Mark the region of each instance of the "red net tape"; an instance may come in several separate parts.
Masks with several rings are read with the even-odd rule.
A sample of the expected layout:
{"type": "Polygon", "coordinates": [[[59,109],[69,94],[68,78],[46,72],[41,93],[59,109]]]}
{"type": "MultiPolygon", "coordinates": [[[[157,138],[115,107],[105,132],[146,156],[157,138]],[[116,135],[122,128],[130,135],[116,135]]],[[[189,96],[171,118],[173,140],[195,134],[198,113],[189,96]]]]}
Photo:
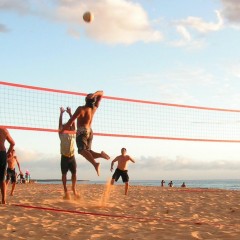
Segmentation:
{"type": "MultiPolygon", "coordinates": [[[[223,109],[171,104],[147,101],[104,96],[93,123],[93,128],[95,135],[103,136],[141,138],[154,139],[178,140],[197,141],[232,142],[240,142],[240,110],[223,109]]],[[[5,82],[0,82],[1,107],[0,110],[0,125],[12,129],[57,132],[59,115],[59,108],[70,106],[73,113],[77,107],[85,104],[85,99],[86,93],[82,93],[30,86],[5,82]]],[[[63,119],[65,122],[70,117],[66,114],[63,119]]]]}

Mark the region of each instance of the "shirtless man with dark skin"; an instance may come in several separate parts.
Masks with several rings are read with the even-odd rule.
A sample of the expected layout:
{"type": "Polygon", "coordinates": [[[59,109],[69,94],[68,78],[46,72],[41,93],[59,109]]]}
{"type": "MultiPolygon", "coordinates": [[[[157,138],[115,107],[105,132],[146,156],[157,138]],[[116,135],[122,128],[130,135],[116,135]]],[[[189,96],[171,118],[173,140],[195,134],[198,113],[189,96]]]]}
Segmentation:
{"type": "Polygon", "coordinates": [[[5,176],[7,165],[7,155],[12,151],[15,144],[14,140],[12,138],[9,133],[7,129],[3,127],[0,127],[0,184],[2,199],[1,203],[4,204],[6,204],[6,189],[5,176]],[[10,144],[7,152],[6,153],[5,141],[7,140],[9,144],[10,144]]]}
{"type": "Polygon", "coordinates": [[[85,103],[86,102],[84,106],[79,106],[76,110],[72,117],[69,120],[63,127],[62,131],[67,130],[71,124],[75,121],[73,120],[77,119],[76,141],[78,149],[78,153],[80,154],[91,163],[94,167],[96,171],[98,176],[100,175],[100,163],[96,162],[95,159],[98,158],[103,158],[107,160],[111,158],[103,151],[100,153],[95,152],[91,150],[91,146],[93,138],[93,132],[91,127],[94,116],[95,113],[98,108],[103,95],[103,91],[96,91],[98,92],[88,94],[85,99],[85,103]]]}
{"type": "Polygon", "coordinates": [[[10,196],[13,196],[13,193],[16,185],[16,181],[17,175],[15,171],[15,166],[17,163],[20,174],[22,174],[20,167],[20,165],[16,155],[15,156],[15,151],[13,148],[12,152],[9,153],[7,157],[7,172],[6,187],[7,187],[10,180],[11,180],[12,184],[12,188],[11,191],[10,196]]]}

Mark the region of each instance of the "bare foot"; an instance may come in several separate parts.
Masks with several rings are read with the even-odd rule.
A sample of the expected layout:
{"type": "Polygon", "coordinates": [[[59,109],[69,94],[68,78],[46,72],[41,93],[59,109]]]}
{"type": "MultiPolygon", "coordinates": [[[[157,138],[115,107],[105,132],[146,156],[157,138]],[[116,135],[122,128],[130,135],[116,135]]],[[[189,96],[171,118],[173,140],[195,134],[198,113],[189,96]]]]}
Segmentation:
{"type": "Polygon", "coordinates": [[[13,196],[13,193],[11,193],[10,196],[13,196]]]}
{"type": "Polygon", "coordinates": [[[74,193],[74,199],[76,200],[80,199],[80,195],[76,193],[75,195],[74,193]]]}
{"type": "Polygon", "coordinates": [[[100,163],[96,163],[95,168],[96,171],[98,176],[100,176],[100,163]]]}
{"type": "Polygon", "coordinates": [[[103,150],[101,153],[102,158],[103,158],[107,160],[111,159],[110,158],[103,150]]]}
{"type": "Polygon", "coordinates": [[[6,204],[6,203],[5,199],[4,201],[2,200],[1,204],[6,204]]]}
{"type": "Polygon", "coordinates": [[[67,191],[63,197],[64,200],[70,200],[71,199],[69,193],[67,191]]]}

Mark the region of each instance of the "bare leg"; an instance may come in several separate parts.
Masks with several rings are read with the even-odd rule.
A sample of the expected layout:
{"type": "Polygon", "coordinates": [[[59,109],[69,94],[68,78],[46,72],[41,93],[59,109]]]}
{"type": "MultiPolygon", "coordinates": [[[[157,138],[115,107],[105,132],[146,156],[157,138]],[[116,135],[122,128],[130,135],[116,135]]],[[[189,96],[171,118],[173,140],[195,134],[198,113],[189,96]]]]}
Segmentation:
{"type": "Polygon", "coordinates": [[[98,176],[100,176],[100,163],[97,163],[94,158],[92,154],[92,150],[91,152],[87,150],[81,150],[80,153],[83,157],[87,159],[94,167],[96,171],[98,176]]]}
{"type": "Polygon", "coordinates": [[[90,151],[94,159],[99,158],[103,158],[107,160],[111,159],[110,158],[103,150],[101,153],[97,153],[91,150],[90,151]]]}
{"type": "Polygon", "coordinates": [[[16,182],[13,182],[12,185],[12,189],[10,195],[11,196],[13,196],[13,194],[16,184],[16,182]]]}
{"type": "Polygon", "coordinates": [[[5,181],[6,188],[7,188],[9,181],[10,180],[6,180],[6,183],[5,181]]]}
{"type": "Polygon", "coordinates": [[[62,174],[62,180],[64,191],[64,197],[62,198],[67,199],[69,199],[70,198],[67,190],[67,184],[66,186],[67,182],[67,174],[62,174]]]}
{"type": "Polygon", "coordinates": [[[72,182],[72,190],[74,195],[78,194],[76,192],[76,174],[72,174],[72,180],[71,178],[72,182]]]}
{"type": "Polygon", "coordinates": [[[111,179],[111,185],[114,185],[115,179],[111,179]]]}
{"type": "Polygon", "coordinates": [[[6,204],[6,185],[5,181],[1,182],[0,183],[1,192],[2,198],[2,204],[6,204]]]}
{"type": "Polygon", "coordinates": [[[72,189],[75,199],[79,199],[80,197],[81,196],[77,193],[76,188],[77,175],[76,174],[72,174],[72,189]]]}
{"type": "Polygon", "coordinates": [[[128,194],[129,184],[127,181],[125,184],[125,195],[127,195],[128,194]]]}

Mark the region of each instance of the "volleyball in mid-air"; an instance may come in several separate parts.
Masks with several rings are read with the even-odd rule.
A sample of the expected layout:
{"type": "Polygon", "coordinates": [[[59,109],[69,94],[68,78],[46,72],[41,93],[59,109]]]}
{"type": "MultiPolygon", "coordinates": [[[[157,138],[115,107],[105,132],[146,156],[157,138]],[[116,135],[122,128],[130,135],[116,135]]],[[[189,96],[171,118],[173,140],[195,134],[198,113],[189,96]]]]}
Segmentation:
{"type": "Polygon", "coordinates": [[[92,13],[88,11],[84,13],[83,16],[83,20],[88,23],[92,22],[94,18],[94,17],[93,13],[92,13]]]}

